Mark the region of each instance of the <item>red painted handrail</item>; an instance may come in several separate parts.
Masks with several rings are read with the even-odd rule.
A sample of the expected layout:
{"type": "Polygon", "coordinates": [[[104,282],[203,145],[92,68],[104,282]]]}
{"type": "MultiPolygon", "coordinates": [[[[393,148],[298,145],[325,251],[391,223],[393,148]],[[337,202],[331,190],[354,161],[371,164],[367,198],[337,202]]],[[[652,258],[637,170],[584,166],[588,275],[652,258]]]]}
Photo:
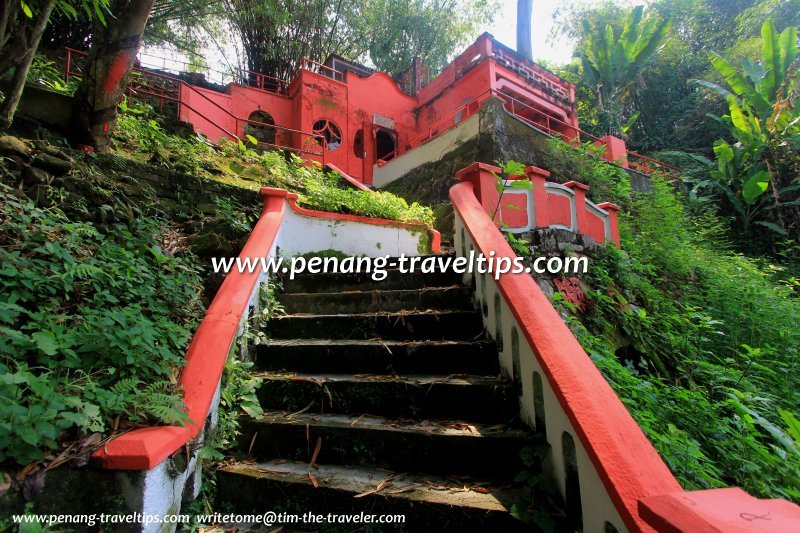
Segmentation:
{"type": "Polygon", "coordinates": [[[424,130],[424,131],[408,141],[406,145],[406,151],[410,150],[421,144],[431,139],[436,135],[433,132],[440,126],[451,119],[460,112],[464,111],[471,105],[477,102],[479,103],[486,100],[486,97],[492,95],[494,91],[490,88],[462,104],[439,120],[424,130]]]}
{"type": "Polygon", "coordinates": [[[307,70],[322,75],[326,75],[321,72],[328,72],[331,76],[325,76],[344,84],[344,77],[345,73],[323,64],[317,62],[308,58],[302,58],[299,69],[294,73],[293,80],[299,74],[299,70],[307,70]]]}
{"type": "MultiPolygon", "coordinates": [[[[595,136],[557,118],[549,116],[508,94],[497,92],[499,97],[511,103],[511,114],[525,121],[525,122],[538,129],[543,129],[542,125],[530,120],[516,112],[516,107],[521,106],[527,109],[545,116],[547,124],[544,128],[544,132],[550,135],[561,137],[562,133],[554,129],[550,125],[551,121],[576,132],[579,137],[589,138],[594,142],[603,143],[604,141],[599,137],[595,136]]],[[[627,150],[630,165],[647,174],[655,170],[658,170],[667,174],[680,173],[680,168],[640,154],[627,150]],[[630,160],[637,159],[643,160],[644,164],[640,164],[630,160]],[[651,163],[650,167],[647,163],[651,163]]]]}
{"type": "MultiPolygon", "coordinates": [[[[159,426],[136,429],[112,440],[93,454],[92,461],[106,469],[121,470],[147,470],[152,469],[191,440],[197,437],[204,426],[229,353],[249,304],[259,281],[260,271],[243,272],[233,269],[227,275],[190,343],[178,384],[183,391],[187,414],[191,421],[186,427],[159,426]]],[[[284,217],[286,202],[284,197],[265,197],[262,214],[239,256],[243,260],[250,257],[254,261],[269,255],[284,217]]]]}
{"type": "MultiPolygon", "coordinates": [[[[175,93],[169,92],[153,92],[136,85],[135,80],[131,80],[128,90],[129,95],[142,94],[158,98],[160,110],[163,113],[163,100],[177,102],[181,107],[185,107],[224,133],[232,139],[242,140],[238,133],[240,122],[266,128],[299,134],[314,139],[321,147],[321,151],[315,151],[284,145],[259,141],[259,145],[303,154],[321,156],[323,166],[325,162],[326,141],[323,136],[319,134],[306,132],[278,125],[259,122],[239,117],[223,107],[191,84],[182,79],[136,67],[133,71],[147,77],[165,80],[178,86],[175,93]],[[230,132],[216,121],[185,102],[180,97],[180,88],[184,88],[203,98],[226,115],[233,119],[236,125],[235,132],[230,132]]],[[[82,77],[82,72],[72,69],[73,61],[72,56],[87,57],[87,53],[66,47],[65,83],[69,81],[70,76],[75,77],[82,77]]]]}
{"type": "MultiPolygon", "coordinates": [[[[800,523],[800,507],[784,500],[760,500],[736,488],[696,491],[684,491],[650,442],[529,273],[508,273],[500,276],[494,283],[523,335],[571,427],[589,458],[606,492],[626,527],[632,531],[699,531],[758,531],[765,527],[772,531],[795,531],[800,523]],[[752,517],[757,517],[764,522],[753,522],[752,517]]],[[[483,186],[494,192],[492,172],[500,172],[498,168],[478,163],[455,174],[462,182],[450,188],[450,196],[457,215],[470,237],[476,252],[488,257],[516,259],[516,255],[486,211],[494,207],[483,205],[483,186]]],[[[592,497],[581,484],[581,498],[585,503],[592,497]]],[[[484,284],[494,277],[486,274],[484,284]]],[[[561,435],[551,435],[555,439],[561,440],[561,435]]]]}
{"type": "MultiPolygon", "coordinates": [[[[642,529],[644,524],[638,516],[637,505],[641,497],[680,491],[680,486],[649,441],[530,275],[509,273],[500,276],[497,286],[532,349],[553,391],[627,526],[633,530],[642,529]]],[[[495,259],[502,257],[517,258],[515,254],[476,197],[472,182],[465,181],[450,188],[450,196],[457,214],[463,221],[478,251],[488,257],[493,251],[495,259]]]]}
{"type": "MultiPolygon", "coordinates": [[[[322,157],[324,166],[326,140],[321,134],[311,133],[283,126],[245,119],[239,117],[219,104],[197,88],[180,80],[183,87],[198,95],[235,121],[237,133],[238,131],[240,122],[257,126],[294,133],[309,137],[319,143],[322,148],[321,152],[317,152],[286,146],[267,143],[259,141],[260,145],[283,149],[313,155],[318,155],[322,157]]],[[[238,135],[230,133],[204,114],[194,111],[196,113],[216,127],[217,127],[233,138],[240,139],[238,135]]],[[[182,98],[180,104],[184,106],[182,98]]]]}
{"type": "MultiPolygon", "coordinates": [[[[137,55],[140,64],[136,68],[145,72],[151,72],[146,69],[158,69],[173,73],[201,74],[212,83],[225,84],[232,82],[263,90],[268,92],[285,95],[288,91],[288,81],[258,72],[241,69],[235,69],[230,72],[226,72],[204,66],[201,71],[193,71],[194,66],[189,62],[177,59],[169,59],[139,51],[137,55]],[[181,66],[182,70],[168,66],[168,62],[181,66]],[[141,58],[152,58],[159,61],[153,62],[141,58]],[[268,88],[271,83],[276,89],[268,88]],[[216,75],[216,78],[209,76],[210,73],[216,75]]],[[[86,57],[86,52],[66,47],[68,70],[73,56],[86,57]]]]}
{"type": "MultiPolygon", "coordinates": [[[[550,123],[555,123],[576,133],[578,140],[581,137],[590,139],[592,142],[603,143],[601,138],[584,131],[564,121],[546,114],[539,110],[519,100],[508,94],[490,88],[465,103],[460,105],[441,119],[410,140],[405,147],[406,152],[428,141],[439,133],[433,134],[436,129],[460,112],[466,110],[472,103],[485,101],[487,95],[496,96],[510,106],[508,110],[512,115],[544,133],[561,139],[563,133],[553,128],[550,123]],[[518,112],[519,107],[541,115],[545,118],[546,126],[529,119],[518,112]]],[[[629,164],[638,170],[647,174],[657,170],[667,174],[680,174],[680,168],[628,150],[629,164]],[[644,163],[638,163],[629,159],[638,159],[644,163]]]]}
{"type": "Polygon", "coordinates": [[[332,163],[327,163],[325,167],[337,173],[350,185],[358,190],[367,191],[371,193],[375,193],[375,191],[371,189],[339,168],[338,166],[332,163]]]}

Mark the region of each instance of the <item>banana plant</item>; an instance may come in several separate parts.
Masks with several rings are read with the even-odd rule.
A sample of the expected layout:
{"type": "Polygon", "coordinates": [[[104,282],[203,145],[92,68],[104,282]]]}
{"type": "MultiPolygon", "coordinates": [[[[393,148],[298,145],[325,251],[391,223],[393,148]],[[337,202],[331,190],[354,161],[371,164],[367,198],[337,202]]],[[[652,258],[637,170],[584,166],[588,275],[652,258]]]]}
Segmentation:
{"type": "MultiPolygon", "coordinates": [[[[796,28],[790,27],[778,36],[772,21],[767,20],[762,27],[762,60],[755,63],[748,58],[742,59],[740,72],[718,53],[710,54],[710,62],[727,83],[730,90],[707,81],[695,80],[698,84],[711,89],[726,98],[730,113],[722,118],[729,126],[732,134],[747,152],[759,157],[769,167],[769,154],[765,152],[772,143],[790,143],[800,147],[800,115],[794,103],[797,86],[797,71],[793,65],[798,55],[796,28]]],[[[761,192],[753,196],[745,195],[751,202],[767,188],[759,186],[761,192]]]]}
{"type": "Polygon", "coordinates": [[[781,209],[798,202],[782,202],[781,193],[795,191],[798,186],[782,182],[778,160],[789,152],[796,158],[800,145],[800,114],[795,102],[798,90],[796,61],[798,56],[797,30],[792,26],[779,35],[769,19],[762,25],[762,59],[756,63],[745,57],[738,69],[719,54],[713,52],[709,58],[713,67],[725,80],[728,88],[706,81],[694,80],[700,85],[711,89],[726,98],[729,112],[721,118],[736,141],[734,146],[722,141],[715,146],[718,168],[710,174],[743,204],[735,207],[745,228],[755,222],[785,236],[787,225],[781,209]],[[753,220],[756,212],[768,209],[774,210],[776,223],[753,220]],[[772,187],[773,206],[762,205],[761,198],[772,187]]]}
{"type": "MultiPolygon", "coordinates": [[[[629,87],[652,61],[663,46],[670,23],[669,19],[659,20],[652,17],[643,22],[643,6],[639,5],[632,10],[618,36],[610,24],[603,29],[593,28],[588,20],[583,20],[583,26],[589,41],[587,51],[579,54],[583,64],[583,81],[595,91],[600,112],[608,122],[608,133],[618,135],[624,133],[620,115],[620,100],[629,87]]],[[[632,121],[625,126],[631,127],[632,121]]]]}
{"type": "Polygon", "coordinates": [[[712,52],[709,58],[712,65],[725,80],[730,90],[710,82],[697,80],[700,85],[710,88],[730,101],[731,96],[752,110],[760,121],[778,129],[787,127],[790,121],[791,107],[786,105],[793,96],[796,79],[792,72],[792,66],[798,55],[797,40],[797,29],[793,27],[786,28],[782,34],[777,34],[772,21],[768,20],[761,27],[762,45],[762,60],[755,63],[747,57],[741,60],[741,72],[718,53],[712,52]],[[779,104],[779,109],[774,108],[779,104]]]}

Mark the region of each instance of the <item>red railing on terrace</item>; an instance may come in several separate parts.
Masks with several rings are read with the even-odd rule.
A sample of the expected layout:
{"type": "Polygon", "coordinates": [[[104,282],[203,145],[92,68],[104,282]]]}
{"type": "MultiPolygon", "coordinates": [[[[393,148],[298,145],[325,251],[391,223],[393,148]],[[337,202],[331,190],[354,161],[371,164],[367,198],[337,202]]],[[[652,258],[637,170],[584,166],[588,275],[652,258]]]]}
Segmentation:
{"type": "MultiPolygon", "coordinates": [[[[565,137],[563,131],[555,128],[561,126],[564,130],[576,132],[578,141],[582,138],[590,140],[594,143],[605,144],[604,140],[559,119],[546,114],[521,101],[506,93],[498,92],[495,93],[510,106],[509,110],[511,114],[521,119],[533,127],[549,135],[559,138],[565,137]],[[533,112],[544,118],[544,125],[519,113],[523,110],[533,112]]],[[[649,174],[655,171],[661,172],[666,175],[676,175],[680,173],[680,168],[644,155],[628,150],[627,152],[628,165],[641,172],[649,174]]]]}
{"type": "MultiPolygon", "coordinates": [[[[163,115],[163,105],[165,101],[177,104],[179,117],[181,106],[194,113],[233,140],[242,140],[242,136],[238,134],[240,125],[245,124],[276,132],[281,131],[305,137],[305,141],[301,141],[301,148],[258,140],[259,146],[290,151],[302,154],[321,157],[323,167],[325,163],[326,141],[322,135],[297,130],[283,126],[255,121],[239,117],[223,107],[191,84],[181,79],[158,72],[136,67],[127,90],[128,97],[149,96],[159,100],[159,110],[163,115]],[[232,132],[179,97],[182,87],[201,97],[234,121],[234,131],[232,132]],[[310,139],[313,146],[308,147],[310,139]],[[318,151],[313,147],[319,147],[318,151]]],[[[65,66],[65,82],[69,81],[70,77],[81,77],[83,73],[76,65],[75,57],[85,58],[88,53],[68,48],[65,66]]]]}
{"type": "Polygon", "coordinates": [[[469,112],[470,107],[476,105],[479,107],[481,103],[487,100],[494,92],[491,88],[466,102],[455,109],[437,121],[420,133],[408,141],[405,147],[405,151],[409,151],[429,141],[434,137],[467,118],[467,116],[463,116],[465,112],[469,112]],[[455,117],[461,113],[462,115],[457,122],[455,117]],[[444,125],[447,126],[439,132],[439,128],[444,125]],[[447,125],[452,119],[453,124],[447,125]]]}
{"type": "MultiPolygon", "coordinates": [[[[189,78],[202,76],[202,80],[219,85],[225,85],[233,83],[259,89],[276,94],[284,95],[288,93],[289,82],[257,72],[241,69],[226,72],[207,67],[198,67],[190,62],[176,59],[170,59],[141,52],[137,56],[137,69],[154,74],[152,70],[158,70],[179,76],[189,78]]],[[[85,58],[88,54],[83,51],[66,48],[66,60],[67,82],[69,77],[81,73],[73,70],[75,61],[85,58]]]]}
{"type": "Polygon", "coordinates": [[[298,69],[295,72],[293,76],[293,80],[298,76],[300,70],[305,70],[325,76],[339,82],[344,83],[345,81],[345,73],[307,58],[303,58],[298,69]]]}
{"type": "MultiPolygon", "coordinates": [[[[560,119],[553,117],[510,95],[493,89],[489,89],[459,106],[414,137],[405,144],[405,153],[425,143],[471,115],[470,108],[475,105],[479,106],[491,96],[495,96],[503,100],[507,111],[514,116],[539,131],[573,145],[583,140],[588,140],[599,145],[606,144],[603,139],[580,129],[560,119]],[[524,112],[534,114],[540,121],[524,115],[524,112]],[[455,117],[461,113],[467,115],[456,122],[455,117]],[[575,136],[571,138],[564,132],[574,132],[575,136]]],[[[626,151],[629,167],[648,175],[656,171],[672,177],[677,177],[680,172],[678,167],[632,151],[626,151]]]]}
{"type": "MultiPolygon", "coordinates": [[[[183,83],[183,87],[199,96],[233,120],[235,125],[234,129],[238,133],[240,124],[245,124],[262,128],[266,130],[281,131],[307,138],[301,144],[304,148],[299,148],[258,140],[258,145],[273,148],[292,151],[302,154],[321,156],[322,160],[322,165],[325,166],[326,142],[324,136],[295,129],[241,118],[223,107],[201,91],[189,84],[183,83]],[[312,144],[319,147],[319,151],[305,148],[309,140],[312,144]]],[[[186,107],[225,133],[233,139],[242,139],[237,133],[230,132],[208,117],[192,108],[181,99],[180,105],[186,107]]]]}

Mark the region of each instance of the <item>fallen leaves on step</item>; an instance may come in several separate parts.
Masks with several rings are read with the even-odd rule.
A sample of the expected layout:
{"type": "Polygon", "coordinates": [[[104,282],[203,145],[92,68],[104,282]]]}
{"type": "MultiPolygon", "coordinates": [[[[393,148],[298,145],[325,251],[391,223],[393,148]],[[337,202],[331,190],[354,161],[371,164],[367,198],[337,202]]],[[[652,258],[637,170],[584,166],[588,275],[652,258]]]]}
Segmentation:
{"type": "Polygon", "coordinates": [[[393,474],[388,476],[381,480],[375,488],[361,493],[354,496],[354,499],[363,497],[371,494],[375,494],[381,491],[386,488],[393,486],[393,484],[390,480],[395,478],[397,474],[393,474]]]}
{"type": "Polygon", "coordinates": [[[252,450],[254,446],[257,437],[258,435],[258,431],[254,432],[254,433],[249,446],[247,454],[248,456],[252,456],[252,450]]]}
{"type": "Polygon", "coordinates": [[[322,438],[321,437],[317,437],[315,448],[308,466],[310,467],[315,466],[316,466],[316,461],[318,456],[321,449],[322,442],[322,438]]]}
{"type": "Polygon", "coordinates": [[[316,400],[312,400],[311,402],[302,409],[298,411],[288,414],[285,415],[286,418],[290,418],[301,414],[307,411],[314,405],[315,401],[316,400]]]}

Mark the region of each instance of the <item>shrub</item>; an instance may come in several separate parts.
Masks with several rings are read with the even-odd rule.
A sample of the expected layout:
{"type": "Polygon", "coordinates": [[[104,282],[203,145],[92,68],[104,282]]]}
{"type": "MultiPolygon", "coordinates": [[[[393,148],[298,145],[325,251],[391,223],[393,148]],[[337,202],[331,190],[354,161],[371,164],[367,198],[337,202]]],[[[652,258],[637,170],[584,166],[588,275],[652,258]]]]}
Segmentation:
{"type": "Polygon", "coordinates": [[[306,207],[330,212],[347,213],[368,217],[381,218],[406,222],[414,222],[432,226],[435,220],[432,210],[415,202],[410,205],[402,198],[391,193],[366,191],[349,188],[340,188],[339,183],[340,177],[334,173],[326,175],[320,171],[309,171],[305,183],[305,194],[300,195],[300,203],[306,207]]]}
{"type": "Polygon", "coordinates": [[[39,209],[30,201],[16,199],[4,185],[0,194],[0,338],[0,425],[0,462],[11,460],[20,464],[43,459],[48,449],[56,449],[61,441],[92,432],[105,432],[129,422],[181,423],[186,420],[176,381],[191,332],[203,309],[199,300],[201,285],[192,257],[165,256],[159,248],[160,221],[140,215],[127,226],[119,224],[104,232],[95,225],[71,221],[58,209],[39,209]]]}
{"type": "MultiPolygon", "coordinates": [[[[800,400],[800,379],[796,370],[800,345],[800,305],[790,284],[775,282],[774,272],[783,269],[734,253],[723,239],[726,225],[713,215],[687,210],[681,200],[682,196],[658,177],[652,178],[653,191],[618,198],[628,211],[620,220],[622,250],[607,246],[591,260],[589,274],[583,279],[588,301],[587,312],[568,318],[570,326],[599,369],[684,487],[690,489],[737,485],[759,497],[781,497],[800,501],[796,480],[800,478],[800,449],[793,429],[800,400]]],[[[610,173],[591,174],[593,165],[586,165],[576,178],[587,183],[604,183],[608,190],[623,191],[608,180],[610,173]]]]}

